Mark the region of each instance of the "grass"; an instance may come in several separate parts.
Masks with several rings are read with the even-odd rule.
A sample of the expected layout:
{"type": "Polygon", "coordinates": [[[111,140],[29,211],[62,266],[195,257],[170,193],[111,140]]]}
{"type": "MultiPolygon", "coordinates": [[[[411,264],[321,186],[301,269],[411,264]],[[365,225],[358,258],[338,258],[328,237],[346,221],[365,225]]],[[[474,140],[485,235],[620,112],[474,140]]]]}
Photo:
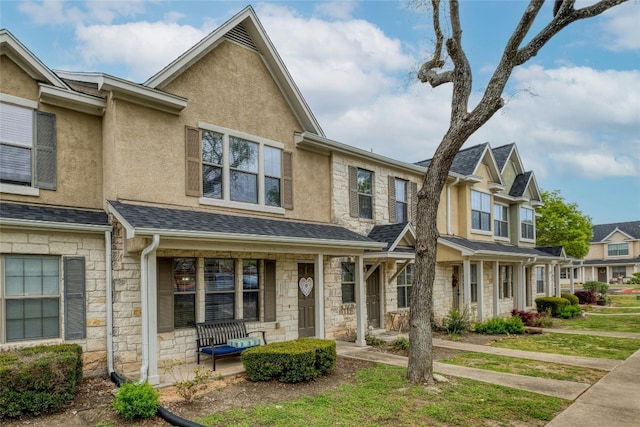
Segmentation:
{"type": "Polygon", "coordinates": [[[639,294],[633,295],[612,295],[611,298],[612,303],[617,307],[636,307],[640,308],[640,301],[635,297],[639,294]]]}
{"type": "Polygon", "coordinates": [[[254,406],[250,408],[236,409],[212,414],[195,421],[208,426],[252,426],[259,425],[282,426],[331,426],[342,425],[377,426],[418,425],[441,426],[504,426],[513,425],[542,426],[571,403],[566,400],[461,378],[457,378],[433,388],[413,385],[406,379],[406,368],[382,365],[357,371],[355,384],[340,385],[333,391],[313,396],[304,396],[292,401],[254,406]]]}
{"type": "Polygon", "coordinates": [[[620,332],[625,332],[640,333],[640,315],[630,315],[626,316],[622,315],[615,316],[587,315],[587,318],[561,319],[554,319],[555,325],[563,328],[577,330],[611,331],[620,332]]]}
{"type": "MultiPolygon", "coordinates": [[[[539,352],[578,356],[624,360],[640,348],[640,339],[617,338],[588,335],[580,335],[556,333],[546,333],[539,335],[529,335],[502,339],[491,344],[493,347],[497,347],[539,352]]],[[[611,318],[619,319],[627,316],[615,316],[611,318]]],[[[640,316],[633,316],[639,318],[640,316]]]]}
{"type": "Polygon", "coordinates": [[[640,307],[598,307],[598,308],[590,310],[592,313],[607,314],[624,314],[635,313],[640,314],[640,307]]]}
{"type": "Polygon", "coordinates": [[[567,381],[572,381],[593,384],[603,377],[608,372],[604,371],[539,361],[482,353],[472,352],[460,353],[449,359],[443,360],[440,362],[456,365],[506,373],[535,377],[567,381]]]}

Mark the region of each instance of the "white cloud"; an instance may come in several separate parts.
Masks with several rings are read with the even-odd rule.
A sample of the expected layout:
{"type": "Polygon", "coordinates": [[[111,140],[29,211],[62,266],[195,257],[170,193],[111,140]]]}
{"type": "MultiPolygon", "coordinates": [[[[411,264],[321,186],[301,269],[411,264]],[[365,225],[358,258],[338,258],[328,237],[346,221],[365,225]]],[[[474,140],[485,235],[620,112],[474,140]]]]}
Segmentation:
{"type": "Polygon", "coordinates": [[[205,32],[188,25],[180,25],[175,23],[153,22],[133,22],[128,24],[116,25],[103,25],[81,26],[76,29],[76,36],[79,43],[77,48],[86,65],[99,64],[101,67],[106,64],[123,64],[130,70],[131,76],[126,77],[136,81],[142,81],[159,71],[205,36],[205,32]]]}
{"type": "Polygon", "coordinates": [[[347,1],[342,0],[338,1],[324,1],[317,4],[314,8],[314,10],[316,13],[324,15],[330,18],[341,19],[346,19],[351,18],[353,11],[357,8],[358,4],[356,1],[347,1]]]}
{"type": "Polygon", "coordinates": [[[592,152],[584,153],[585,152],[571,153],[563,152],[549,156],[557,163],[578,171],[582,176],[586,177],[595,178],[622,176],[638,176],[637,163],[635,165],[633,159],[628,156],[623,155],[617,156],[607,153],[592,152]]]}
{"type": "Polygon", "coordinates": [[[22,2],[18,5],[18,9],[23,13],[30,17],[33,22],[37,24],[52,25],[77,25],[92,22],[108,24],[120,17],[132,17],[145,12],[145,0],[109,1],[66,2],[58,0],[46,0],[41,2],[28,1],[22,2]]]}
{"type": "Polygon", "coordinates": [[[604,14],[604,18],[601,25],[605,35],[601,41],[603,46],[608,49],[615,51],[640,51],[640,4],[636,1],[630,1],[628,3],[615,7],[604,14]]]}

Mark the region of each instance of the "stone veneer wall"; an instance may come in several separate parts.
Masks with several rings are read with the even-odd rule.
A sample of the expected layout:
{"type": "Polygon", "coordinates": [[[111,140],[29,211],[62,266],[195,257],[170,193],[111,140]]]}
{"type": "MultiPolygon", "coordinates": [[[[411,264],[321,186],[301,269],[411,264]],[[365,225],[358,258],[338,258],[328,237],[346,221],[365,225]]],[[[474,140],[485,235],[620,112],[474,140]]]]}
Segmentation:
{"type": "Polygon", "coordinates": [[[61,330],[61,337],[57,339],[35,340],[1,344],[0,349],[5,350],[29,346],[51,344],[64,342],[80,344],[83,350],[83,368],[85,376],[94,376],[104,374],[106,370],[106,295],[105,242],[103,234],[34,231],[20,231],[3,229],[0,235],[0,252],[4,255],[14,254],[29,255],[81,256],[85,258],[86,286],[86,338],[80,340],[64,341],[64,309],[63,266],[60,262],[61,330]]]}

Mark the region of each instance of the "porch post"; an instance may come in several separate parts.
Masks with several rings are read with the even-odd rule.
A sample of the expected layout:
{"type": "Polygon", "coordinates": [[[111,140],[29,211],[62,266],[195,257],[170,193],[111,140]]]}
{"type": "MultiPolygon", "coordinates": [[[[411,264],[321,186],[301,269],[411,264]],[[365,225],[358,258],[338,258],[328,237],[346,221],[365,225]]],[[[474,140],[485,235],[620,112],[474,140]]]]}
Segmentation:
{"type": "Polygon", "coordinates": [[[493,316],[498,318],[499,314],[499,285],[500,279],[499,262],[494,260],[493,265],[493,278],[494,276],[493,285],[493,316]]]}
{"type": "Polygon", "coordinates": [[[551,290],[551,273],[550,268],[551,270],[550,264],[545,264],[545,296],[549,297],[550,296],[552,295],[551,290]]]}
{"type": "Polygon", "coordinates": [[[556,298],[561,296],[560,279],[560,265],[556,264],[554,269],[555,289],[555,294],[556,298]]]}
{"type": "Polygon", "coordinates": [[[322,253],[318,253],[315,258],[315,264],[316,286],[315,284],[316,292],[316,308],[315,313],[316,337],[321,338],[325,338],[325,325],[324,321],[325,317],[324,290],[324,257],[322,253]]]}
{"type": "Polygon", "coordinates": [[[366,296],[365,289],[366,285],[363,272],[364,267],[363,263],[363,259],[360,255],[355,257],[355,273],[356,295],[356,345],[360,347],[366,347],[366,342],[365,338],[366,330],[366,296]]]}
{"type": "Polygon", "coordinates": [[[471,302],[470,279],[470,261],[468,257],[463,260],[463,304],[465,307],[469,307],[471,302]]]}
{"type": "Polygon", "coordinates": [[[527,293],[527,289],[526,285],[527,281],[526,271],[524,262],[521,262],[519,268],[520,284],[519,286],[520,292],[517,310],[525,310],[526,308],[527,293]]]}
{"type": "Polygon", "coordinates": [[[570,270],[570,293],[573,294],[574,294],[575,290],[574,289],[574,268],[572,264],[569,270],[570,270]]]}
{"type": "Polygon", "coordinates": [[[157,321],[158,316],[157,309],[157,260],[156,256],[157,252],[155,250],[147,255],[147,297],[148,306],[142,309],[148,313],[149,326],[148,373],[147,381],[154,386],[160,383],[160,377],[158,371],[159,350],[160,351],[158,342],[157,321]]]}
{"type": "Polygon", "coordinates": [[[479,261],[477,268],[477,276],[478,274],[477,281],[478,281],[477,286],[477,316],[478,320],[482,321],[484,316],[484,294],[483,290],[484,286],[483,273],[483,261],[479,261]]]}

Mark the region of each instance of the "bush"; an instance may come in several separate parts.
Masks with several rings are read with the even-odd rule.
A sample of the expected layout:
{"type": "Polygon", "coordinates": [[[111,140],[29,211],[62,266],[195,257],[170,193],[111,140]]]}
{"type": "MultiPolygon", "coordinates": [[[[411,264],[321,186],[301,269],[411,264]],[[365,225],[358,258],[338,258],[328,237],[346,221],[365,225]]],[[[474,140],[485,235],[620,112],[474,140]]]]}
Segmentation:
{"type": "Polygon", "coordinates": [[[149,418],[156,414],[159,404],[159,392],[146,382],[141,384],[131,383],[124,383],[118,390],[112,404],[113,408],[124,418],[128,420],[143,418],[149,418]]]}
{"type": "Polygon", "coordinates": [[[582,310],[576,305],[566,305],[562,310],[559,315],[561,317],[565,319],[569,319],[577,316],[581,314],[582,310]]]}
{"type": "Polygon", "coordinates": [[[522,334],[524,331],[524,324],[519,316],[513,316],[508,319],[496,317],[476,324],[475,329],[477,332],[491,335],[506,334],[522,334]]]}
{"type": "Polygon", "coordinates": [[[564,298],[568,300],[571,305],[575,306],[579,305],[579,301],[578,297],[572,294],[568,293],[562,293],[560,298],[564,298]]]}
{"type": "Polygon", "coordinates": [[[337,355],[335,341],[315,338],[302,338],[292,341],[272,343],[267,345],[248,349],[242,353],[242,361],[248,378],[253,381],[268,381],[274,379],[287,383],[295,383],[312,380],[319,376],[330,372],[335,366],[337,355]]]}
{"type": "Polygon", "coordinates": [[[539,313],[543,313],[549,311],[552,317],[558,317],[563,308],[567,305],[569,305],[569,301],[567,299],[558,297],[540,297],[535,299],[536,306],[539,313]]]}
{"type": "Polygon", "coordinates": [[[535,312],[531,311],[526,311],[513,309],[511,313],[513,317],[518,315],[525,326],[532,327],[551,327],[553,323],[552,319],[548,312],[542,313],[535,312]]]}
{"type": "Polygon", "coordinates": [[[393,340],[390,344],[390,345],[393,351],[408,351],[409,349],[410,343],[408,338],[404,337],[400,337],[393,340]]]}
{"type": "Polygon", "coordinates": [[[633,273],[631,277],[627,283],[630,284],[640,284],[640,272],[635,272],[637,273],[633,273]]]}
{"type": "Polygon", "coordinates": [[[597,295],[598,294],[606,294],[607,290],[608,290],[609,286],[608,284],[604,282],[594,281],[590,281],[585,283],[584,282],[583,288],[592,292],[597,295]]]}
{"type": "Polygon", "coordinates": [[[574,293],[574,294],[578,299],[579,300],[579,304],[595,304],[596,302],[596,294],[589,290],[579,290],[574,293]]]}
{"type": "Polygon", "coordinates": [[[40,346],[3,353],[0,358],[0,419],[20,416],[24,414],[38,415],[56,411],[74,396],[77,386],[82,378],[82,348],[75,344],[65,344],[61,345],[40,346]]]}
{"type": "Polygon", "coordinates": [[[461,311],[457,309],[450,309],[447,315],[443,318],[442,325],[449,335],[463,335],[470,330],[472,325],[471,318],[468,308],[464,307],[461,311]]]}
{"type": "Polygon", "coordinates": [[[380,346],[384,344],[385,342],[379,338],[375,336],[370,334],[366,334],[365,337],[365,342],[370,346],[380,346]]]}

